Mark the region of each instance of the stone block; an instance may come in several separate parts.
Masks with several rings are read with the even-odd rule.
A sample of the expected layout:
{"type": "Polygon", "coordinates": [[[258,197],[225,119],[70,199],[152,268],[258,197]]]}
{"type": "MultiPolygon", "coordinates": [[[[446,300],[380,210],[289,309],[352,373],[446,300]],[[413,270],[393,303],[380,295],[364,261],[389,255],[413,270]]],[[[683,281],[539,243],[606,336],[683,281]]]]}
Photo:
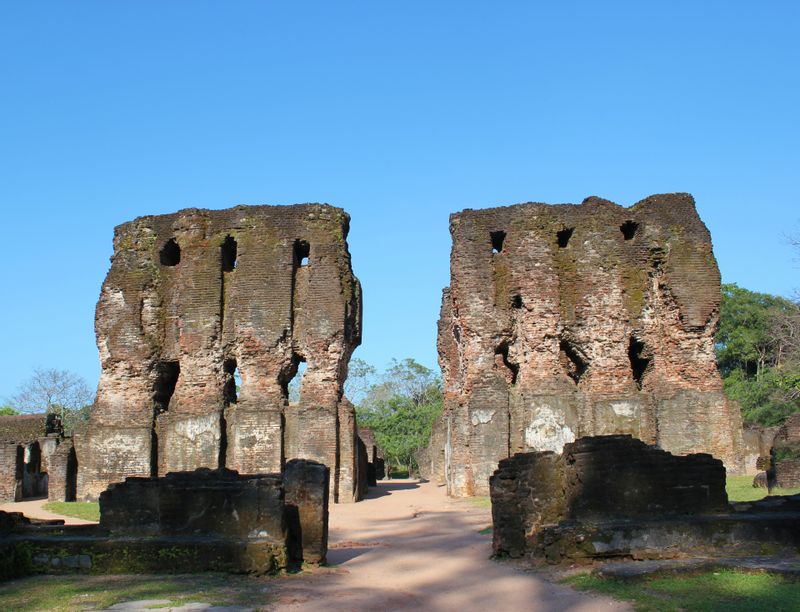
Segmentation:
{"type": "Polygon", "coordinates": [[[327,551],[328,529],[329,471],[327,467],[317,462],[306,460],[294,459],[287,462],[283,474],[285,493],[285,501],[290,530],[295,534],[299,534],[300,546],[295,540],[293,547],[300,550],[302,560],[307,563],[321,564],[325,562],[327,551]]]}

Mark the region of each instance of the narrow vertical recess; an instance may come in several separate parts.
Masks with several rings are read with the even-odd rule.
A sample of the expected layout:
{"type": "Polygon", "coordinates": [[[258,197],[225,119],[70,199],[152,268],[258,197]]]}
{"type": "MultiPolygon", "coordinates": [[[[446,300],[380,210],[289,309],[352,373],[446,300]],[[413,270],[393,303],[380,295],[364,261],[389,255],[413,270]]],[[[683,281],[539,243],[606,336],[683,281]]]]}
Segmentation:
{"type": "Polygon", "coordinates": [[[510,381],[512,385],[516,384],[518,372],[519,372],[519,365],[510,361],[509,358],[509,346],[508,342],[503,342],[495,349],[495,355],[501,357],[503,365],[509,373],[510,381]]]}
{"type": "Polygon", "coordinates": [[[292,251],[292,265],[291,288],[290,317],[291,330],[293,332],[295,325],[295,316],[297,292],[297,274],[300,269],[308,266],[310,258],[310,246],[309,242],[300,239],[296,239],[293,244],[292,251]]]}
{"type": "Polygon", "coordinates": [[[227,424],[226,411],[228,407],[238,402],[238,386],[239,379],[237,363],[235,359],[230,358],[223,361],[223,368],[225,379],[223,390],[223,407],[220,413],[220,441],[218,459],[218,468],[226,468],[228,442],[227,433],[227,424]]]}
{"type": "Polygon", "coordinates": [[[228,277],[238,266],[238,246],[236,241],[231,235],[227,235],[220,247],[220,263],[222,272],[220,292],[220,336],[223,333],[225,314],[227,294],[229,282],[228,277]]]}
{"type": "Polygon", "coordinates": [[[180,373],[180,366],[178,361],[160,361],[156,366],[156,374],[153,387],[153,425],[151,431],[150,476],[156,478],[159,474],[158,466],[159,460],[158,448],[157,417],[168,411],[170,402],[175,390],[180,373]]]}
{"type": "Polygon", "coordinates": [[[294,247],[295,263],[297,267],[304,267],[310,264],[310,245],[307,241],[301,240],[295,240],[294,247]]]}
{"type": "Polygon", "coordinates": [[[236,241],[232,236],[227,235],[221,246],[221,264],[223,272],[231,272],[235,270],[238,264],[237,255],[238,246],[236,241]]]}
{"type": "Polygon", "coordinates": [[[566,373],[573,381],[577,386],[579,383],[588,368],[588,362],[579,349],[570,341],[566,339],[562,339],[560,343],[560,361],[566,373]]]}
{"type": "Polygon", "coordinates": [[[180,373],[180,366],[178,361],[160,361],[156,367],[156,376],[153,388],[153,401],[156,414],[164,413],[168,411],[170,402],[175,390],[180,373]]]}
{"type": "Polygon", "coordinates": [[[159,254],[160,262],[162,265],[170,267],[178,265],[181,258],[181,250],[175,238],[170,238],[162,248],[159,254]]]}
{"type": "Polygon", "coordinates": [[[631,220],[627,220],[619,227],[623,235],[625,241],[632,240],[635,236],[637,232],[639,225],[635,222],[631,220]]]}
{"type": "Polygon", "coordinates": [[[631,367],[632,378],[638,390],[642,390],[644,377],[647,371],[651,361],[645,343],[631,335],[628,348],[628,354],[631,367]]]}
{"type": "Polygon", "coordinates": [[[301,389],[302,377],[305,370],[305,358],[297,353],[293,353],[292,357],[286,368],[282,371],[279,377],[279,383],[281,387],[285,405],[289,405],[292,399],[299,401],[301,389]]]}
{"type": "Polygon", "coordinates": [[[490,236],[492,248],[492,253],[495,254],[502,252],[506,236],[506,232],[501,230],[490,232],[490,236]]]}
{"type": "Polygon", "coordinates": [[[65,501],[70,502],[76,501],[77,497],[77,480],[78,464],[76,452],[73,446],[69,451],[66,464],[65,495],[65,501]]]}
{"type": "Polygon", "coordinates": [[[570,228],[565,228],[557,232],[557,241],[559,248],[565,248],[567,247],[572,236],[575,228],[569,227],[570,228]]]}

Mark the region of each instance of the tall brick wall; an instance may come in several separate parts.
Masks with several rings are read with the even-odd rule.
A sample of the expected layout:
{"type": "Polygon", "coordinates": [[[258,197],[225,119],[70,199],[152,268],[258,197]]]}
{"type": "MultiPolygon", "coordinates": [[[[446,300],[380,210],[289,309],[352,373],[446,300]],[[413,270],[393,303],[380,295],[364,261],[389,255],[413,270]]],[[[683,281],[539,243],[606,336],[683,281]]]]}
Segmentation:
{"type": "Polygon", "coordinates": [[[586,435],[627,433],[678,455],[705,451],[723,460],[729,469],[740,470],[741,419],[738,407],[726,399],[715,361],[714,338],[719,316],[720,278],[709,235],[689,194],[654,195],[627,209],[600,198],[589,198],[579,205],[524,204],[452,214],[451,284],[443,293],[438,343],[445,393],[445,416],[437,423],[432,440],[445,449],[431,448],[428,465],[446,479],[450,495],[487,495],[489,478],[499,461],[518,452],[550,450],[560,453],[564,444],[586,435]]]}
{"type": "Polygon", "coordinates": [[[96,313],[96,330],[102,372],[90,425],[75,443],[79,463],[78,498],[95,499],[109,484],[131,476],[155,476],[202,467],[226,467],[244,473],[278,472],[286,460],[299,457],[318,461],[330,467],[332,496],[338,501],[351,501],[356,497],[355,424],[351,406],[341,396],[351,351],[361,342],[361,289],[352,272],[346,240],[350,219],[344,211],[327,205],[309,204],[292,206],[243,206],[217,211],[187,209],[173,214],[139,218],[116,228],[111,268],[101,290],[96,313]],[[298,405],[289,405],[286,386],[303,360],[307,364],[298,405]],[[236,393],[235,372],[240,376],[240,388],[236,393]]]}

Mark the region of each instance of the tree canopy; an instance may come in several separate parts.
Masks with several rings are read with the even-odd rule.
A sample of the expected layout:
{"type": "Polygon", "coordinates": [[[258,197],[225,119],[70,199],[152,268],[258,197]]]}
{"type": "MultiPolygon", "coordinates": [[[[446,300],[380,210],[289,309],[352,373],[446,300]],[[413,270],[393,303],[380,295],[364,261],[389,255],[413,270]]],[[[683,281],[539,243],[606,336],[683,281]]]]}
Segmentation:
{"type": "Polygon", "coordinates": [[[35,368],[31,377],[20,385],[15,396],[10,401],[11,405],[16,409],[24,413],[55,413],[60,415],[66,431],[70,433],[76,424],[87,419],[91,405],[93,395],[84,379],[69,371],[55,369],[35,368]]]}
{"type": "Polygon", "coordinates": [[[800,410],[800,305],[794,301],[777,296],[749,291],[734,284],[725,284],[722,288],[720,327],[716,336],[717,360],[727,394],[740,403],[745,422],[769,426],[780,424],[787,416],[800,410]]]}
{"type": "MultiPolygon", "coordinates": [[[[373,429],[378,445],[384,450],[384,457],[388,464],[413,473],[418,469],[415,457],[416,451],[427,445],[434,420],[441,414],[443,405],[441,380],[437,374],[412,359],[394,360],[388,369],[376,380],[376,370],[363,362],[358,363],[353,388],[362,390],[362,398],[357,407],[358,425],[373,429]],[[372,381],[366,384],[359,377],[372,381]]],[[[351,365],[351,377],[354,372],[351,365]]]]}

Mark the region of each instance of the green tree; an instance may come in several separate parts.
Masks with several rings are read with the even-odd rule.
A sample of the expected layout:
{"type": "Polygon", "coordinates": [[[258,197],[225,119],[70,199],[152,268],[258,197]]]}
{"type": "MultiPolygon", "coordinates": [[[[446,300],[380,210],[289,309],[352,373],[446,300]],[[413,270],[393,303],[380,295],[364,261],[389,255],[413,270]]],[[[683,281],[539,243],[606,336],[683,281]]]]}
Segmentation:
{"type": "Polygon", "coordinates": [[[716,337],[717,359],[727,395],[740,403],[745,421],[769,426],[780,424],[788,415],[800,410],[800,349],[797,342],[800,337],[800,307],[797,303],[782,297],[750,291],[732,284],[722,286],[722,299],[719,330],[716,337]]]}
{"type": "Polygon", "coordinates": [[[410,358],[399,362],[394,360],[382,377],[381,381],[371,385],[357,409],[358,423],[374,430],[378,445],[383,449],[387,463],[399,469],[407,469],[410,474],[418,469],[415,457],[416,452],[427,444],[433,422],[441,414],[443,405],[441,380],[433,371],[410,358]]]}
{"type": "Polygon", "coordinates": [[[7,405],[3,405],[5,406],[0,406],[0,416],[11,416],[20,414],[20,412],[11,406],[7,405]]]}

